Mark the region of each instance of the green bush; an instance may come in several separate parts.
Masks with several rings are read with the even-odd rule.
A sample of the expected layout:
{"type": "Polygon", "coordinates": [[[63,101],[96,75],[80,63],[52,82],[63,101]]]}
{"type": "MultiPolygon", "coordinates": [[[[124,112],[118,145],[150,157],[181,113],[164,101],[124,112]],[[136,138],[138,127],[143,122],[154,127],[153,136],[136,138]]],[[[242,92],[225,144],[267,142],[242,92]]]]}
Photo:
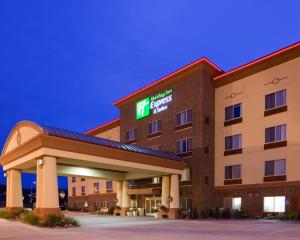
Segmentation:
{"type": "Polygon", "coordinates": [[[80,226],[78,222],[73,218],[69,217],[65,217],[67,218],[63,218],[62,224],[64,227],[73,226],[80,226]]]}
{"type": "Polygon", "coordinates": [[[246,212],[242,209],[238,210],[234,210],[233,215],[234,218],[243,219],[243,218],[247,218],[248,216],[246,212]]]}
{"type": "Polygon", "coordinates": [[[225,208],[223,211],[223,218],[226,219],[230,219],[232,217],[231,210],[229,208],[225,208]]]}
{"type": "Polygon", "coordinates": [[[108,215],[113,215],[114,213],[114,209],[115,211],[116,207],[110,207],[108,210],[108,215]]]}
{"type": "Polygon", "coordinates": [[[205,207],[201,212],[201,217],[205,219],[209,217],[210,212],[208,207],[205,207]]]}
{"type": "Polygon", "coordinates": [[[50,214],[52,215],[48,215],[48,216],[44,222],[43,221],[42,226],[49,227],[64,227],[75,226],[79,226],[79,223],[74,219],[70,217],[68,217],[64,218],[62,215],[58,214],[50,214]]]}
{"type": "Polygon", "coordinates": [[[39,217],[34,214],[34,212],[24,212],[20,214],[20,218],[22,222],[37,226],[38,224],[39,226],[39,221],[40,221],[39,217]]]}
{"type": "Polygon", "coordinates": [[[4,210],[3,210],[1,211],[0,212],[0,218],[7,219],[15,219],[19,217],[21,213],[25,212],[22,210],[23,211],[13,212],[8,212],[4,210]]]}
{"type": "Polygon", "coordinates": [[[63,218],[62,215],[58,214],[50,214],[52,215],[48,215],[46,219],[43,223],[44,226],[51,227],[62,226],[62,222],[63,218]]]}
{"type": "Polygon", "coordinates": [[[216,208],[215,211],[215,218],[218,219],[221,217],[221,213],[219,208],[216,208]]]}

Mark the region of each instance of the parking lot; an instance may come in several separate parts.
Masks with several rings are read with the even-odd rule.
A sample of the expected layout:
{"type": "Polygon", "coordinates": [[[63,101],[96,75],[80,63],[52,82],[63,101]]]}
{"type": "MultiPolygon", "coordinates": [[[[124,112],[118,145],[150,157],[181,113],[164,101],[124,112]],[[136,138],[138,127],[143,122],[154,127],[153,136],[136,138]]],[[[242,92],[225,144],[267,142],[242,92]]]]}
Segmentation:
{"type": "Polygon", "coordinates": [[[27,225],[20,223],[0,219],[0,231],[1,229],[0,239],[56,239],[54,240],[70,239],[74,240],[79,239],[120,239],[124,240],[129,239],[133,240],[138,239],[152,240],[173,239],[171,240],[184,239],[203,239],[208,240],[212,239],[233,240],[248,239],[265,240],[270,239],[274,240],[281,239],[283,240],[300,238],[300,223],[292,222],[282,222],[267,220],[195,220],[191,221],[181,220],[161,220],[153,218],[141,217],[122,217],[102,216],[83,214],[72,214],[80,223],[82,227],[65,229],[59,228],[50,229],[48,228],[40,228],[27,225]]]}

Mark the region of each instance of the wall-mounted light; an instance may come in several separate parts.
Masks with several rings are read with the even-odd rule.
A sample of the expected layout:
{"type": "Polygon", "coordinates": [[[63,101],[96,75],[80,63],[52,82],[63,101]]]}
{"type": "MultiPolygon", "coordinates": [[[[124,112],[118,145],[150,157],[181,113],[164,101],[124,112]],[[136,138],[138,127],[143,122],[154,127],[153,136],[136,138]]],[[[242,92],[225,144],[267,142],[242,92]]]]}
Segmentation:
{"type": "Polygon", "coordinates": [[[6,176],[7,178],[7,172],[5,171],[3,173],[5,178],[6,176]]]}
{"type": "Polygon", "coordinates": [[[169,196],[168,198],[168,202],[172,202],[173,200],[173,198],[169,196]]]}
{"type": "Polygon", "coordinates": [[[44,160],[42,159],[38,159],[38,165],[40,166],[44,165],[44,160]]]}

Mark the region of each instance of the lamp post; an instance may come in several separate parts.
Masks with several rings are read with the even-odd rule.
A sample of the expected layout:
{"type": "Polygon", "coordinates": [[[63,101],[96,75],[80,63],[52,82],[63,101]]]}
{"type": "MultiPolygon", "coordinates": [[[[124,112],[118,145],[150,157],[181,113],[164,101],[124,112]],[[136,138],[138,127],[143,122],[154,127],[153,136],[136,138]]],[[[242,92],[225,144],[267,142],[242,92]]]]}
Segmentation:
{"type": "Polygon", "coordinates": [[[31,190],[30,197],[30,201],[33,209],[33,185],[37,184],[36,183],[36,181],[33,181],[31,184],[31,190]]]}

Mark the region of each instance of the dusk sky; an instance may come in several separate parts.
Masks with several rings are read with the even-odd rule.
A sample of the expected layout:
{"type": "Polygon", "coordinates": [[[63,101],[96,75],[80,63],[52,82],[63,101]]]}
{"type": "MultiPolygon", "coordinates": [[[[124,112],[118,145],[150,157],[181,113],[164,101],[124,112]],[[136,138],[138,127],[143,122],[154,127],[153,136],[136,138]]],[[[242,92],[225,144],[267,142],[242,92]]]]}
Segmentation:
{"type": "MultiPolygon", "coordinates": [[[[11,129],[19,120],[30,120],[49,125],[82,132],[117,117],[119,113],[117,108],[112,106],[113,102],[157,79],[203,56],[208,58],[225,71],[284,47],[300,40],[300,1],[296,0],[277,1],[273,0],[230,0],[209,1],[193,0],[143,0],[61,1],[24,1],[2,0],[0,4],[0,79],[1,88],[0,103],[1,108],[0,123],[0,144],[2,148],[11,129]]],[[[27,175],[23,177],[24,187],[29,187],[36,175],[27,175]]],[[[66,178],[60,178],[60,186],[66,187],[66,178]]],[[[5,183],[5,179],[0,171],[0,183],[5,183]]]]}

